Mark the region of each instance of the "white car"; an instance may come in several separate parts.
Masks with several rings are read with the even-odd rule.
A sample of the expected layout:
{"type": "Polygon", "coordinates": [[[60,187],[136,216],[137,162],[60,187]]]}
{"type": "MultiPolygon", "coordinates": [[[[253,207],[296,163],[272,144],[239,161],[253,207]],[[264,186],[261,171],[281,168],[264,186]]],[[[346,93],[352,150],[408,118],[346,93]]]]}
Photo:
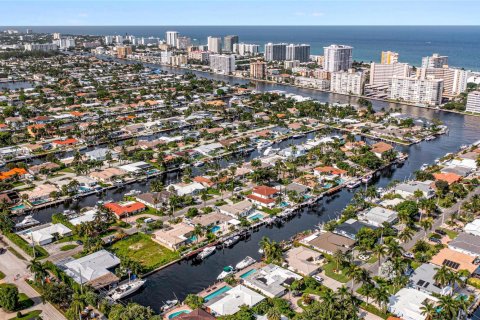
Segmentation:
{"type": "Polygon", "coordinates": [[[313,278],[314,279],[318,282],[321,283],[325,280],[320,276],[318,275],[314,275],[313,278]]]}
{"type": "Polygon", "coordinates": [[[407,258],[412,259],[414,258],[414,254],[410,252],[407,252],[407,251],[403,253],[403,256],[407,258]]]}
{"type": "Polygon", "coordinates": [[[370,259],[370,256],[366,254],[360,254],[359,256],[358,254],[358,259],[363,260],[361,261],[366,261],[370,259]]]}

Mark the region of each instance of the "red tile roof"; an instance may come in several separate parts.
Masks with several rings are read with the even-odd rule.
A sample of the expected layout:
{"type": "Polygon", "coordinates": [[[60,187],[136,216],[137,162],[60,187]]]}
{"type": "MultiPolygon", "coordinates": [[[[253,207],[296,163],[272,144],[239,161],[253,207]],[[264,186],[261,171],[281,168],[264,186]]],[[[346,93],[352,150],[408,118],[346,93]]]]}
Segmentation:
{"type": "Polygon", "coordinates": [[[0,181],[6,180],[14,176],[15,175],[21,176],[27,174],[27,172],[25,169],[21,168],[14,168],[10,170],[5,172],[0,172],[0,181]]]}
{"type": "Polygon", "coordinates": [[[251,195],[247,195],[246,197],[252,200],[257,201],[264,204],[270,204],[275,202],[275,199],[266,199],[261,197],[255,196],[257,195],[249,194],[251,195]]]}
{"type": "Polygon", "coordinates": [[[117,203],[115,203],[111,202],[113,203],[108,203],[104,205],[104,207],[110,210],[119,217],[121,217],[127,214],[134,213],[145,210],[146,206],[143,204],[139,202],[135,202],[124,205],[117,203]]]}
{"type": "Polygon", "coordinates": [[[79,141],[73,138],[68,138],[70,139],[60,140],[54,140],[53,143],[60,145],[68,145],[75,144],[79,141]]]}
{"type": "Polygon", "coordinates": [[[270,196],[275,194],[279,192],[277,189],[271,187],[265,186],[258,186],[253,188],[252,193],[257,194],[264,196],[270,196]]]}
{"type": "Polygon", "coordinates": [[[347,171],[329,166],[325,166],[321,167],[318,167],[313,170],[315,170],[323,173],[327,173],[339,175],[347,173],[347,171]]]}

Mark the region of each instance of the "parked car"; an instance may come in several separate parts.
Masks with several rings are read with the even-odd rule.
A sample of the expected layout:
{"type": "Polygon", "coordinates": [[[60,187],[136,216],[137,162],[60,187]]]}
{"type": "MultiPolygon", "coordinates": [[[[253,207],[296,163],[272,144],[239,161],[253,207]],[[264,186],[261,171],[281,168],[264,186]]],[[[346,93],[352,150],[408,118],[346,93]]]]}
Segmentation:
{"type": "Polygon", "coordinates": [[[441,244],[441,239],[437,238],[432,236],[432,238],[431,236],[428,240],[436,244],[441,244]]]}
{"type": "Polygon", "coordinates": [[[370,259],[370,256],[367,254],[360,254],[359,256],[358,254],[358,259],[363,260],[361,261],[366,261],[370,259]]]}
{"type": "Polygon", "coordinates": [[[405,251],[404,253],[403,251],[403,256],[406,258],[412,259],[414,258],[414,254],[411,252],[405,251]]]}
{"type": "Polygon", "coordinates": [[[314,279],[318,282],[321,283],[325,280],[319,275],[314,275],[313,278],[314,279]]]}
{"type": "Polygon", "coordinates": [[[443,230],[439,229],[435,229],[435,233],[439,234],[440,235],[445,236],[447,233],[443,230]]]}

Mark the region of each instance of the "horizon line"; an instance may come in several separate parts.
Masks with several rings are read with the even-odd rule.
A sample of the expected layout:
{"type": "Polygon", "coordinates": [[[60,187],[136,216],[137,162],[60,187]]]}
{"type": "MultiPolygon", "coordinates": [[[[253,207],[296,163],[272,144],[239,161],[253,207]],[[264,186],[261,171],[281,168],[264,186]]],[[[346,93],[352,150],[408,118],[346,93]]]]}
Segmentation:
{"type": "Polygon", "coordinates": [[[334,24],[316,25],[304,25],[300,24],[284,25],[279,25],[275,24],[269,25],[207,25],[196,24],[172,25],[127,25],[96,25],[92,24],[78,25],[67,25],[61,24],[63,25],[0,25],[0,27],[480,27],[480,24],[476,25],[472,24],[454,24],[450,25],[446,24],[445,25],[429,24],[419,24],[405,25],[401,24],[397,25],[383,25],[379,24],[377,25],[373,24],[369,25],[365,24],[356,24],[348,25],[350,24],[338,25],[334,24]]]}

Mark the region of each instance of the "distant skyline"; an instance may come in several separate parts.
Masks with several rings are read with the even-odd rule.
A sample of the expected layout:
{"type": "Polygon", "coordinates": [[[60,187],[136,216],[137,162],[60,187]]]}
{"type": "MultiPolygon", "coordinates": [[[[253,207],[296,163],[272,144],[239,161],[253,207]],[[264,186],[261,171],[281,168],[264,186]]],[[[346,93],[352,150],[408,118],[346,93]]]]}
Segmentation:
{"type": "Polygon", "coordinates": [[[0,0],[2,11],[0,24],[4,26],[72,26],[153,25],[186,25],[349,25],[479,25],[480,0],[351,0],[236,0],[142,0],[138,1],[126,0],[18,0],[0,0]]]}

